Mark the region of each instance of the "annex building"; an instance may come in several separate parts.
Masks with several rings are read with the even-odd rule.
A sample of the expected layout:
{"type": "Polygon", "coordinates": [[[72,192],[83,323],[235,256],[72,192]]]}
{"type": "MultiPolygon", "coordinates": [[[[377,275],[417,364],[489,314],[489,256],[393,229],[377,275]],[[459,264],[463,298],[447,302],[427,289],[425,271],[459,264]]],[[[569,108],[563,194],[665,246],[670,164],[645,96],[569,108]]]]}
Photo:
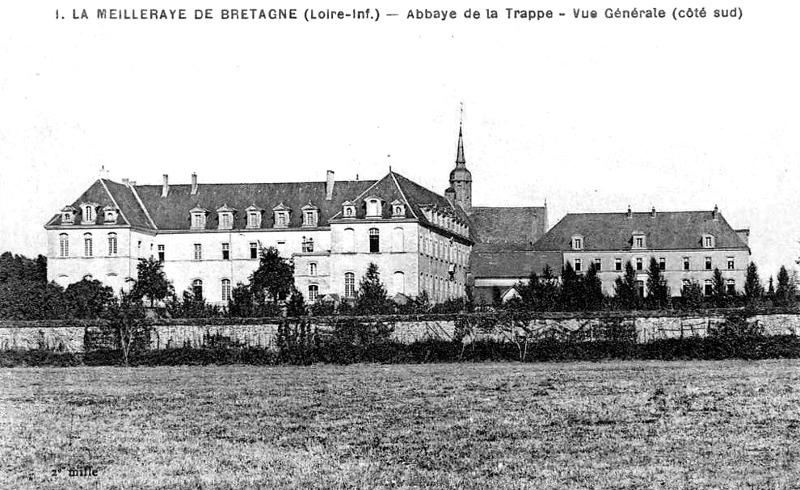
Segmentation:
{"type": "Polygon", "coordinates": [[[584,272],[594,262],[605,294],[614,295],[614,282],[624,271],[625,263],[630,261],[636,272],[640,296],[646,294],[647,271],[652,257],[656,259],[673,296],[679,296],[684,286],[696,281],[707,295],[711,294],[713,270],[720,269],[729,294],[742,292],[750,259],[749,229],[733,230],[716,206],[711,211],[659,212],[654,208],[649,212],[632,212],[629,207],[626,213],[581,213],[567,214],[533,246],[537,254],[548,254],[553,268],[559,271],[568,261],[578,273],[584,272]],[[559,261],[553,265],[553,253],[559,261]]]}
{"type": "Polygon", "coordinates": [[[165,272],[178,293],[189,288],[212,303],[226,304],[236,283],[246,283],[258,264],[262,248],[273,247],[294,263],[295,284],[310,303],[326,297],[335,301],[354,297],[360,279],[374,261],[391,296],[400,301],[426,293],[433,303],[465,296],[468,283],[477,291],[515,280],[527,267],[518,253],[530,253],[547,228],[547,207],[472,207],[472,177],[465,161],[463,135],[459,130],[455,167],[449,175],[449,187],[440,195],[391,170],[379,180],[336,180],[333,170],[320,182],[201,184],[193,173],[190,184],[172,185],[165,174],[161,185],[139,185],[126,179],[119,183],[101,177],[45,224],[47,236],[48,279],[64,286],[90,276],[107,284],[116,291],[129,289],[139,258],[154,257],[163,262],[165,272]]]}

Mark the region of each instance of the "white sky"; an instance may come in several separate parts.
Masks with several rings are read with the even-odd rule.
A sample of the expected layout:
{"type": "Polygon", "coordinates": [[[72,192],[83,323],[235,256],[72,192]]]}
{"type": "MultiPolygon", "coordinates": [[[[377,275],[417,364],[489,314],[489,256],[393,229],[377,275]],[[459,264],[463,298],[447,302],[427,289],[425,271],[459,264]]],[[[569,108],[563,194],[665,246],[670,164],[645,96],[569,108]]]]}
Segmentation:
{"type": "MultiPolygon", "coordinates": [[[[120,7],[194,8],[191,1],[121,2],[1,2],[0,15],[0,249],[31,255],[44,252],[44,223],[58,209],[78,197],[105,165],[114,181],[126,176],[140,183],[160,183],[165,172],[173,183],[187,183],[193,170],[202,182],[265,182],[323,180],[326,168],[335,170],[338,179],[376,179],[392,169],[438,192],[444,191],[454,161],[460,104],[463,100],[467,165],[474,175],[473,195],[476,205],[541,205],[547,198],[551,227],[567,212],[642,211],[711,209],[716,204],[733,227],[750,227],[753,256],[765,279],[782,264],[793,265],[799,247],[800,78],[798,64],[800,4],[773,1],[709,2],[705,7],[742,6],[744,20],[606,20],[601,13],[607,7],[632,7],[638,3],[536,2],[536,8],[561,8],[568,16],[548,21],[473,20],[419,21],[406,20],[405,11],[431,2],[365,4],[357,1],[295,3],[296,8],[381,8],[380,22],[226,21],[70,20],[72,8],[120,7]],[[595,20],[571,19],[571,8],[596,8],[601,16],[595,20]],[[55,20],[57,6],[68,19],[55,20]]],[[[492,2],[437,3],[437,8],[489,8],[492,2]]],[[[647,4],[671,10],[687,3],[656,0],[647,4]]],[[[228,2],[214,0],[203,7],[229,8],[228,2]]],[[[238,2],[237,7],[268,6],[268,2],[238,2]]]]}

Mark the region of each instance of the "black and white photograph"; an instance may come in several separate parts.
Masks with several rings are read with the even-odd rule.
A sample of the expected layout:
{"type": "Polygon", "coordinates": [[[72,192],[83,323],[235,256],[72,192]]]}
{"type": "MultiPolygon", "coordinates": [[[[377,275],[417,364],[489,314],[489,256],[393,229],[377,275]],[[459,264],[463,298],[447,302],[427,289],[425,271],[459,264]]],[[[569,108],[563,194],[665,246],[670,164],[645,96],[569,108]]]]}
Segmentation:
{"type": "Polygon", "coordinates": [[[8,0],[0,12],[0,489],[800,489],[800,72],[798,64],[800,5],[772,1],[536,2],[270,2],[95,0],[25,2],[8,0]]]}

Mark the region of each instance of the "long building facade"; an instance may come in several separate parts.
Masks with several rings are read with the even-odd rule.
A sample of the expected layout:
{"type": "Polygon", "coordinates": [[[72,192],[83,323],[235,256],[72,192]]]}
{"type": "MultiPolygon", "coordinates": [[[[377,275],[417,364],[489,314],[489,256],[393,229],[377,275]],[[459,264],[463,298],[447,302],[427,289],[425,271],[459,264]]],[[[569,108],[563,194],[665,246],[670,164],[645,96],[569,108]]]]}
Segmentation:
{"type": "MultiPolygon", "coordinates": [[[[504,216],[525,220],[517,208],[472,208],[472,179],[464,158],[463,134],[459,132],[456,161],[445,194],[438,194],[393,171],[378,180],[337,181],[331,170],[322,182],[202,184],[194,173],[190,184],[172,185],[165,174],[161,185],[141,185],[125,180],[121,183],[99,178],[77,199],[56,213],[45,226],[47,234],[48,279],[64,286],[88,277],[100,280],[117,290],[128,290],[135,279],[138,259],[153,257],[163,262],[164,270],[178,292],[191,289],[212,303],[225,304],[237,283],[246,283],[258,265],[262,249],[274,247],[294,264],[296,286],[310,303],[325,297],[338,301],[353,298],[369,263],[376,263],[391,297],[414,298],[425,292],[431,301],[436,303],[464,296],[474,268],[473,250],[481,235],[498,239],[496,226],[475,226],[482,214],[491,213],[502,222],[504,216]]],[[[540,235],[545,231],[541,224],[526,225],[540,235]]],[[[504,231],[510,236],[518,234],[512,226],[504,231]]]]}

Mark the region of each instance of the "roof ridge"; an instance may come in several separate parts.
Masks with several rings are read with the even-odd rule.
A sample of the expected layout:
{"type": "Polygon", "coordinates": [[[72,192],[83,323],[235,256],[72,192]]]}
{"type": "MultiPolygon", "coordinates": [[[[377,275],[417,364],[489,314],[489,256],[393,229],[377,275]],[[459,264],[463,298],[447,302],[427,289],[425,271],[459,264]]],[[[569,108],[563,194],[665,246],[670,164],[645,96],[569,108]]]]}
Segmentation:
{"type": "Polygon", "coordinates": [[[111,200],[119,211],[120,215],[122,215],[123,219],[127,222],[129,226],[133,226],[130,221],[122,210],[118,203],[104,181],[105,180],[101,178],[97,180],[99,180],[106,192],[109,196],[111,200]]]}
{"type": "MultiPolygon", "coordinates": [[[[242,182],[226,183],[222,182],[212,183],[203,183],[204,186],[232,186],[245,185],[249,186],[266,185],[306,184],[326,184],[326,181],[291,181],[287,182],[242,182]]],[[[365,180],[335,180],[334,183],[344,183],[371,182],[370,178],[365,180]]],[[[163,184],[137,184],[133,187],[161,187],[163,184]]],[[[170,184],[170,188],[174,187],[185,186],[190,187],[192,183],[187,183],[185,184],[170,184]]],[[[378,182],[377,180],[372,183],[378,182]]]]}
{"type": "Polygon", "coordinates": [[[402,197],[405,202],[406,207],[411,211],[411,213],[415,219],[419,220],[419,218],[414,211],[405,194],[394,173],[391,170],[389,173],[392,177],[392,178],[402,197]]]}
{"type": "Polygon", "coordinates": [[[146,216],[154,230],[159,230],[155,223],[146,207],[138,194],[135,188],[131,185],[126,186],[130,189],[136,200],[144,212],[146,216]]]}

